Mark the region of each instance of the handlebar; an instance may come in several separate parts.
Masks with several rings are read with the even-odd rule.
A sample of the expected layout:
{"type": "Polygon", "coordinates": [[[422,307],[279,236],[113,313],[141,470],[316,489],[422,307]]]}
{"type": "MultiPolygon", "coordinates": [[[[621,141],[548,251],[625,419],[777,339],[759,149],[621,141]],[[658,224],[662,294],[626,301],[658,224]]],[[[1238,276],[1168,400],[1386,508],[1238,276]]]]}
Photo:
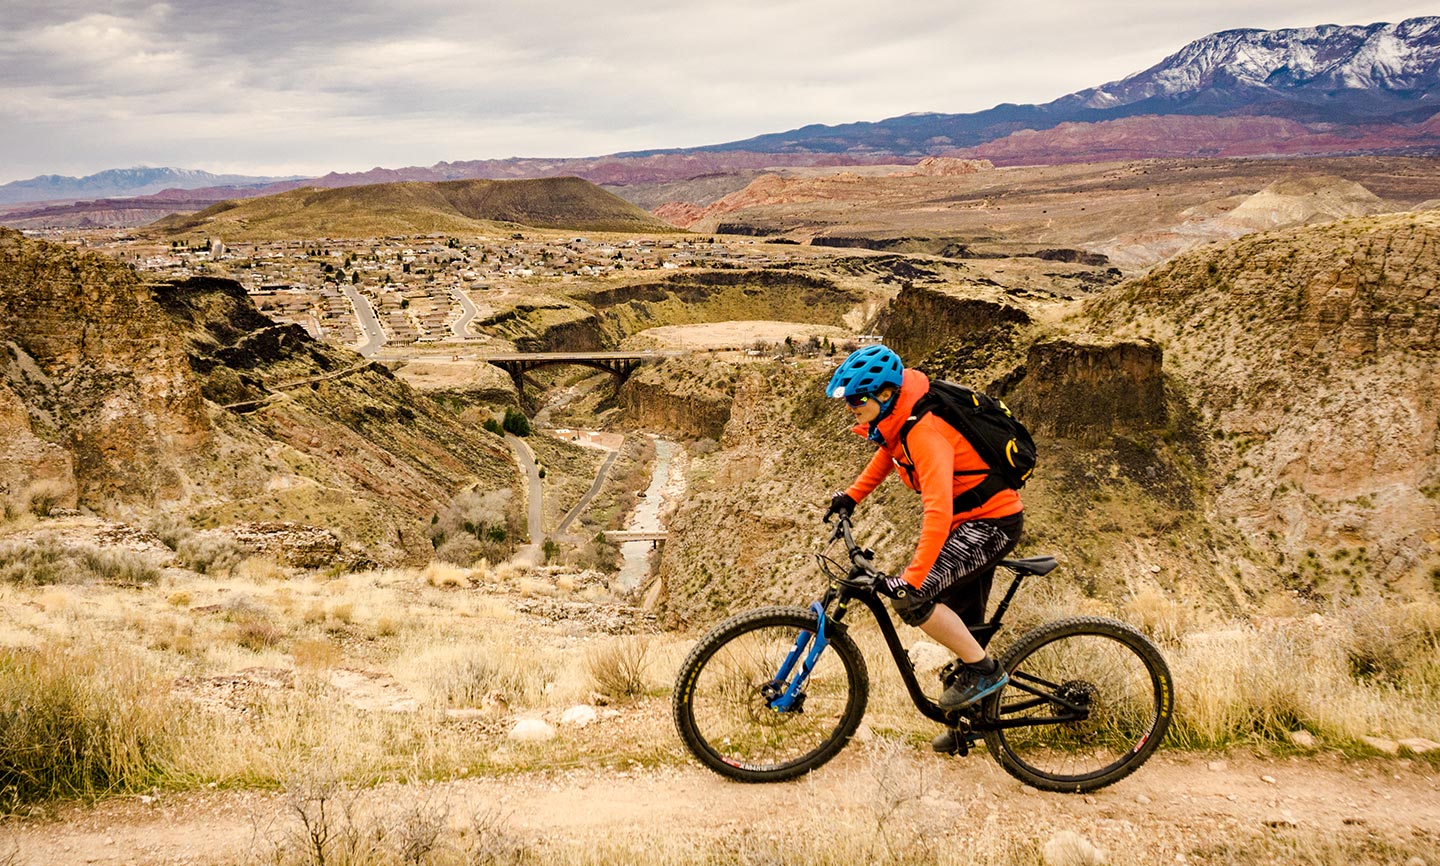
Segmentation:
{"type": "Polygon", "coordinates": [[[829,540],[831,544],[838,539],[843,542],[853,566],[849,574],[843,581],[852,585],[866,588],[873,587],[880,574],[873,564],[873,551],[861,548],[855,541],[850,517],[846,515],[839,515],[829,540]]]}

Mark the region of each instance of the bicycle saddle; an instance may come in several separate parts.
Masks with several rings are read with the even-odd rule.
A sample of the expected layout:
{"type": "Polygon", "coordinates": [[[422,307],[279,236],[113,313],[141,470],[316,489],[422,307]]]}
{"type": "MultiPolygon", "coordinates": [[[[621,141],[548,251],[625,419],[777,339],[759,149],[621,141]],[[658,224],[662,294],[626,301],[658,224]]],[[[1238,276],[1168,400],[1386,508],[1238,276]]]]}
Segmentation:
{"type": "Polygon", "coordinates": [[[1014,560],[1003,560],[998,564],[1018,573],[1038,576],[1046,574],[1057,567],[1058,563],[1053,556],[1039,556],[1014,560]]]}

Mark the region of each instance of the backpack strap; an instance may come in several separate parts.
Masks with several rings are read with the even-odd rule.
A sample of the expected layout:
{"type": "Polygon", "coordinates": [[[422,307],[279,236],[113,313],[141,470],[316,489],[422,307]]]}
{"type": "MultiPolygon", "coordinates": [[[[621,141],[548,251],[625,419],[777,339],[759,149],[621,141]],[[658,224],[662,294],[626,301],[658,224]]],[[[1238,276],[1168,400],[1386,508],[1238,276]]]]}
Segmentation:
{"type": "MultiPolygon", "coordinates": [[[[953,475],[984,475],[985,477],[978,485],[954,497],[953,504],[953,513],[958,514],[978,508],[1002,490],[1011,489],[1011,485],[1000,475],[992,470],[956,470],[953,475]]],[[[930,408],[924,405],[925,397],[916,403],[916,411],[908,418],[899,431],[899,441],[909,463],[900,465],[911,475],[912,482],[915,480],[915,465],[908,448],[908,434],[923,416],[929,412],[930,408]]]]}
{"type": "Polygon", "coordinates": [[[955,497],[953,508],[956,514],[973,510],[982,506],[992,497],[1002,491],[1011,488],[1004,478],[995,473],[986,473],[985,479],[978,485],[955,497]]]}

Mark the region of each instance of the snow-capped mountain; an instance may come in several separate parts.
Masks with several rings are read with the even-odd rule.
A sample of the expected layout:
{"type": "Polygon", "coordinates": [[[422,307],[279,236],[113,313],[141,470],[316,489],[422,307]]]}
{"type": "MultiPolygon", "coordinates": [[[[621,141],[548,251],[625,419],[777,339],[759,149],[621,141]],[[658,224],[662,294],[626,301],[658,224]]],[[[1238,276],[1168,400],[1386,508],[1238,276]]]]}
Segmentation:
{"type": "Polygon", "coordinates": [[[1372,116],[1387,116],[1398,99],[1419,99],[1440,89],[1440,17],[1422,17],[1395,24],[1384,23],[1346,27],[1331,25],[1285,30],[1228,30],[1194,41],[1155,66],[1119,81],[1076,93],[1050,105],[1071,105],[1093,109],[1111,109],[1149,100],[1190,101],[1209,93],[1228,92],[1232,102],[1244,103],[1268,94],[1273,99],[1298,100],[1311,104],[1343,100],[1347,107],[1361,104],[1356,96],[1368,96],[1374,103],[1372,116]]]}
{"type": "MultiPolygon", "coordinates": [[[[1198,39],[1153,67],[1119,81],[1084,90],[1041,105],[1002,104],[985,111],[968,114],[922,114],[834,126],[814,126],[701,149],[766,152],[886,152],[907,156],[931,155],[984,144],[1022,130],[1048,130],[1067,123],[1093,124],[1143,116],[1187,115],[1195,117],[1267,117],[1339,127],[1382,124],[1416,125],[1440,112],[1440,17],[1419,17],[1400,22],[1352,26],[1325,25],[1285,30],[1229,30],[1198,39]]],[[[1432,148],[1439,143],[1396,139],[1396,148],[1432,148]]],[[[1366,148],[1387,147],[1370,136],[1366,148]]]]}

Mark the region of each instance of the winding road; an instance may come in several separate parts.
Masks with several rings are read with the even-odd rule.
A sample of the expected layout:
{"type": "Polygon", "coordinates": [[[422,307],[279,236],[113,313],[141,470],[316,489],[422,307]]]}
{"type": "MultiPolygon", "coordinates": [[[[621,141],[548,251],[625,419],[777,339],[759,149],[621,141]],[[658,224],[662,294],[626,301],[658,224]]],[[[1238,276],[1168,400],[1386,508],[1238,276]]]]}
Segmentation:
{"type": "Polygon", "coordinates": [[[451,287],[450,291],[462,308],[462,316],[451,325],[451,330],[455,337],[462,339],[475,339],[474,335],[468,334],[468,327],[471,321],[479,316],[479,311],[463,290],[458,287],[451,287]]]}
{"type": "Polygon", "coordinates": [[[370,302],[350,284],[341,284],[342,290],[351,302],[362,331],[367,340],[356,348],[357,352],[367,358],[377,353],[386,343],[387,339],[370,302]]]}
{"type": "Polygon", "coordinates": [[[527,521],[530,543],[521,547],[513,558],[516,563],[528,565],[537,565],[541,562],[544,539],[543,524],[543,506],[541,476],[532,451],[523,439],[507,432],[505,437],[515,452],[528,481],[528,517],[527,521]]]}

